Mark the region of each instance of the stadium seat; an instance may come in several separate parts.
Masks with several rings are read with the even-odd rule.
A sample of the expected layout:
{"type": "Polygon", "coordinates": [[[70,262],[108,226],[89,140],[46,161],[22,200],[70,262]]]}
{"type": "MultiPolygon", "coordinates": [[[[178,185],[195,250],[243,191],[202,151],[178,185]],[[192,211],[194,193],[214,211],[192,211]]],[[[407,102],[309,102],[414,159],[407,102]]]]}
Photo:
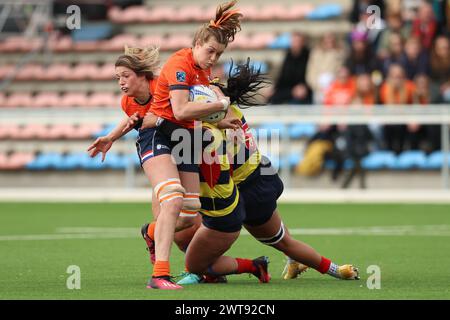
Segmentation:
{"type": "Polygon", "coordinates": [[[15,66],[13,65],[1,65],[0,68],[0,79],[4,79],[9,76],[14,72],[15,68],[15,66]]]}
{"type": "Polygon", "coordinates": [[[107,15],[108,18],[111,22],[116,23],[123,23],[123,19],[122,10],[120,7],[116,6],[113,6],[108,10],[107,15]]]}
{"type": "Polygon", "coordinates": [[[300,4],[295,4],[290,7],[282,18],[282,20],[298,20],[303,19],[314,10],[314,6],[312,4],[308,3],[298,3],[300,4]]]}
{"type": "Polygon", "coordinates": [[[339,17],[343,14],[343,10],[340,4],[324,4],[318,6],[312,11],[306,15],[306,18],[312,20],[321,20],[334,18],[339,17]]]}
{"type": "Polygon", "coordinates": [[[53,38],[55,39],[50,39],[49,44],[49,46],[52,51],[59,52],[66,52],[70,51],[73,47],[73,43],[71,37],[69,36],[61,36],[63,37],[53,38]]]}
{"type": "Polygon", "coordinates": [[[15,79],[18,80],[30,80],[39,79],[40,77],[45,71],[42,65],[38,64],[29,64],[27,65],[26,65],[22,68],[19,71],[16,75],[15,79]]]}
{"type": "Polygon", "coordinates": [[[26,168],[32,170],[44,170],[48,169],[55,168],[62,162],[63,157],[61,154],[53,152],[48,152],[50,153],[44,153],[40,154],[32,161],[26,165],[26,168]]]}
{"type": "Polygon", "coordinates": [[[44,139],[48,137],[48,126],[43,124],[29,124],[17,131],[17,132],[13,138],[18,139],[26,140],[33,139],[44,139]]]}
{"type": "Polygon", "coordinates": [[[397,159],[394,153],[389,151],[375,151],[373,152],[372,152],[367,156],[363,158],[362,163],[363,168],[367,169],[368,170],[378,170],[382,169],[393,168],[397,160],[397,159]]]}
{"type": "Polygon", "coordinates": [[[98,69],[96,64],[92,63],[81,63],[79,64],[73,68],[71,74],[67,75],[66,74],[66,79],[71,80],[77,80],[92,79],[98,73],[98,69]]]}
{"type": "Polygon", "coordinates": [[[0,108],[2,107],[6,107],[6,103],[7,99],[5,94],[1,92],[0,93],[0,108]]]}
{"type": "Polygon", "coordinates": [[[267,122],[265,123],[264,123],[260,126],[255,131],[257,137],[266,137],[271,138],[273,133],[278,133],[281,140],[281,136],[286,133],[286,126],[284,123],[280,122],[267,122]]]}
{"type": "Polygon", "coordinates": [[[414,150],[410,150],[412,151],[405,151],[398,155],[397,160],[392,168],[393,169],[403,170],[410,169],[416,169],[425,168],[427,160],[425,153],[422,151],[414,150]]]}
{"type": "Polygon", "coordinates": [[[81,92],[70,92],[63,94],[60,99],[60,101],[58,105],[60,107],[83,107],[87,105],[87,103],[88,99],[85,93],[81,92]]]}
{"type": "Polygon", "coordinates": [[[285,49],[290,48],[291,40],[291,34],[290,32],[286,32],[281,34],[273,40],[268,44],[268,47],[272,49],[285,49]]]}
{"type": "Polygon", "coordinates": [[[249,4],[243,4],[239,6],[239,7],[244,16],[243,19],[246,20],[256,20],[259,13],[259,7],[258,9],[255,5],[249,4]]]}
{"type": "MultiPolygon", "coordinates": [[[[101,162],[101,156],[100,154],[93,158],[92,158],[86,153],[80,155],[80,165],[82,169],[95,170],[103,169],[107,167],[106,164],[101,162]]],[[[107,158],[109,155],[108,153],[107,158]]]]}
{"type": "Polygon", "coordinates": [[[138,44],[139,42],[137,37],[133,34],[120,34],[107,41],[102,41],[98,49],[105,51],[123,51],[125,43],[129,46],[133,46],[138,44]]]}
{"type": "Polygon", "coordinates": [[[48,130],[46,135],[48,139],[62,139],[70,137],[73,131],[75,131],[74,126],[70,124],[56,124],[51,126],[50,126],[48,130]]]}
{"type": "Polygon", "coordinates": [[[184,47],[188,47],[190,46],[192,42],[192,38],[190,35],[186,34],[172,34],[162,43],[161,48],[161,49],[166,50],[176,50],[184,47]]]}
{"type": "Polygon", "coordinates": [[[10,124],[6,123],[0,125],[0,139],[9,139],[11,136],[11,132],[19,130],[18,129],[18,125],[16,124],[10,124]]]}
{"type": "Polygon", "coordinates": [[[235,40],[229,44],[229,48],[232,49],[239,49],[246,48],[250,40],[250,38],[247,34],[243,33],[239,33],[235,36],[235,40]]]}
{"type": "Polygon", "coordinates": [[[290,126],[289,125],[288,132],[291,139],[297,139],[305,137],[308,138],[312,136],[316,133],[316,125],[312,123],[297,123],[290,126]]]}
{"type": "MultiPolygon", "coordinates": [[[[444,153],[441,151],[436,151],[432,153],[427,157],[427,158],[425,166],[426,169],[441,169],[443,164],[444,158],[444,153]]],[[[449,167],[450,165],[450,153],[449,152],[447,159],[449,167]]]]}
{"type": "Polygon", "coordinates": [[[20,131],[22,131],[22,128],[23,127],[18,124],[4,124],[0,126],[0,139],[13,139],[11,140],[18,139],[16,138],[20,135],[20,131]]]}
{"type": "Polygon", "coordinates": [[[146,47],[153,46],[161,47],[164,41],[164,37],[162,35],[156,34],[149,34],[151,35],[146,35],[142,36],[139,40],[139,44],[142,46],[146,47]]]}
{"type": "Polygon", "coordinates": [[[0,169],[2,169],[6,168],[8,161],[8,156],[4,153],[0,152],[0,169]]]}
{"type": "Polygon", "coordinates": [[[81,168],[81,160],[86,154],[86,152],[80,152],[76,153],[71,153],[64,156],[62,156],[61,161],[55,164],[55,169],[60,170],[74,170],[80,168],[81,168]]]}
{"type": "MultiPolygon", "coordinates": [[[[210,5],[208,5],[201,10],[202,16],[201,15],[200,21],[207,21],[211,19],[211,17],[214,17],[216,13],[216,5],[214,4],[210,5]]],[[[244,20],[245,18],[245,13],[244,15],[244,20]]],[[[242,9],[241,12],[243,12],[242,9]]]]}
{"type": "Polygon", "coordinates": [[[30,107],[33,101],[33,99],[30,93],[25,92],[21,92],[19,93],[13,93],[9,95],[10,96],[6,98],[5,107],[15,108],[20,107],[30,107]]]}
{"type": "Polygon", "coordinates": [[[97,68],[97,73],[93,79],[98,80],[109,80],[114,79],[115,71],[115,67],[113,63],[106,63],[97,68]]]}
{"type": "Polygon", "coordinates": [[[94,93],[90,95],[87,99],[86,103],[86,107],[115,107],[120,105],[120,100],[117,100],[116,97],[113,93],[107,92],[94,92],[94,93]]]}
{"type": "Polygon", "coordinates": [[[256,17],[257,20],[265,20],[263,21],[272,20],[279,20],[283,18],[286,14],[287,10],[286,6],[278,3],[274,3],[272,4],[267,4],[259,10],[258,14],[256,17]]]}
{"type": "Polygon", "coordinates": [[[96,138],[107,135],[108,134],[115,128],[116,124],[109,124],[107,125],[106,125],[100,130],[94,133],[92,137],[95,138],[96,138]]]}
{"type": "Polygon", "coordinates": [[[127,165],[127,159],[126,157],[116,153],[110,152],[108,152],[105,159],[104,164],[107,168],[114,169],[125,169],[127,165]]]}
{"type": "Polygon", "coordinates": [[[155,22],[170,21],[175,14],[176,14],[176,10],[171,6],[162,5],[158,5],[158,6],[151,7],[149,10],[148,18],[147,22],[155,22]]]}
{"type": "Polygon", "coordinates": [[[113,30],[112,24],[108,22],[104,22],[90,23],[84,23],[82,28],[72,30],[71,37],[72,35],[72,39],[76,44],[76,42],[91,41],[95,41],[109,38],[112,34],[113,30]]]}
{"type": "Polygon", "coordinates": [[[260,32],[262,33],[257,33],[252,36],[246,46],[246,48],[251,49],[260,49],[268,46],[275,38],[275,37],[274,33],[270,32],[260,32]]]}
{"type": "Polygon", "coordinates": [[[186,22],[191,21],[202,21],[204,16],[202,13],[203,8],[190,4],[178,8],[177,13],[172,19],[172,21],[186,22]]]}
{"type": "Polygon", "coordinates": [[[125,24],[138,22],[141,18],[140,12],[144,12],[146,11],[146,7],[141,5],[133,5],[128,7],[121,11],[121,22],[125,24]]]}
{"type": "Polygon", "coordinates": [[[137,130],[132,130],[128,132],[123,138],[135,141],[137,139],[138,135],[138,134],[137,130]]]}
{"type": "Polygon", "coordinates": [[[45,80],[49,80],[53,81],[63,79],[69,79],[71,72],[72,74],[72,69],[69,64],[63,63],[56,63],[48,66],[48,68],[41,74],[40,79],[45,80]]]}
{"type": "Polygon", "coordinates": [[[289,167],[289,168],[293,168],[293,167],[297,166],[298,162],[299,164],[301,160],[302,162],[303,156],[300,152],[292,152],[292,153],[288,155],[287,160],[289,167]]]}
{"type": "Polygon", "coordinates": [[[78,126],[74,127],[74,131],[70,133],[70,137],[69,135],[68,138],[75,139],[84,139],[91,138],[95,135],[94,134],[102,130],[102,125],[96,123],[92,124],[81,124],[78,126]]]}
{"type": "Polygon", "coordinates": [[[37,108],[54,107],[59,106],[61,99],[59,94],[55,92],[40,92],[33,98],[31,103],[29,107],[37,108]]]}
{"type": "Polygon", "coordinates": [[[7,160],[6,167],[5,165],[4,169],[12,170],[16,170],[24,168],[27,164],[32,162],[34,158],[34,154],[30,152],[18,152],[11,154],[7,160]]]}

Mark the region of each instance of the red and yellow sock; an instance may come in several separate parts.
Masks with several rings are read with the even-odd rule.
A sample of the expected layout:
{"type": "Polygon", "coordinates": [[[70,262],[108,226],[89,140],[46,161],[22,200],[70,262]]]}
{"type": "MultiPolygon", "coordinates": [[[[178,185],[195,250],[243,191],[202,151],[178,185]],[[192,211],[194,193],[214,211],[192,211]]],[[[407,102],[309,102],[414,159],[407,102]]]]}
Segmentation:
{"type": "Polygon", "coordinates": [[[236,258],[237,265],[237,269],[236,274],[249,273],[253,273],[257,271],[256,267],[254,265],[252,260],[248,259],[236,258]]]}
{"type": "Polygon", "coordinates": [[[316,271],[318,271],[323,274],[327,273],[329,269],[331,264],[331,260],[328,259],[322,256],[320,264],[316,271]]]}

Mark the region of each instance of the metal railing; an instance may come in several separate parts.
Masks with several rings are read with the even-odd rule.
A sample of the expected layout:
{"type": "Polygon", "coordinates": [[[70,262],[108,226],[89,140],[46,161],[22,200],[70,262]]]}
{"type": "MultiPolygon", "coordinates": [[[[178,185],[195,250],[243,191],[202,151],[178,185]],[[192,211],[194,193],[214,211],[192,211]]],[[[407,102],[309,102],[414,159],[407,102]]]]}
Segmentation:
{"type": "MultiPolygon", "coordinates": [[[[433,124],[441,126],[443,161],[441,172],[442,187],[449,190],[450,184],[448,158],[450,147],[449,135],[450,113],[450,105],[446,104],[438,105],[378,105],[369,107],[365,106],[335,106],[331,107],[323,106],[274,105],[250,108],[243,110],[250,126],[257,126],[270,122],[281,122],[287,126],[297,123],[336,124],[404,124],[412,123],[423,124],[433,124]]],[[[61,109],[50,108],[46,109],[14,108],[0,108],[0,125],[8,123],[24,124],[33,123],[56,124],[103,123],[101,124],[116,123],[123,117],[122,111],[118,108],[93,108],[85,109],[81,108],[61,109]]],[[[289,154],[291,145],[289,135],[281,133],[282,154],[289,154]]],[[[134,186],[134,169],[131,161],[126,172],[126,187],[134,186]]],[[[289,170],[281,170],[281,175],[285,183],[289,187],[290,175],[289,170]]],[[[133,145],[130,141],[130,152],[132,152],[133,145]]]]}

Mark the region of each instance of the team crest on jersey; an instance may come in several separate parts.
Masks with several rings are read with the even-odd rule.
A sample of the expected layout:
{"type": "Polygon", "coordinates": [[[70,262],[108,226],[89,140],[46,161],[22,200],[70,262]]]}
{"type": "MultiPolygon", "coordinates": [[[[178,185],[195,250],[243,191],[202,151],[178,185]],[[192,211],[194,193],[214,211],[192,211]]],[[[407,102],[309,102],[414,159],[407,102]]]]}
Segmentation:
{"type": "Polygon", "coordinates": [[[177,71],[176,74],[176,78],[178,82],[186,82],[186,73],[183,71],[177,71]]]}

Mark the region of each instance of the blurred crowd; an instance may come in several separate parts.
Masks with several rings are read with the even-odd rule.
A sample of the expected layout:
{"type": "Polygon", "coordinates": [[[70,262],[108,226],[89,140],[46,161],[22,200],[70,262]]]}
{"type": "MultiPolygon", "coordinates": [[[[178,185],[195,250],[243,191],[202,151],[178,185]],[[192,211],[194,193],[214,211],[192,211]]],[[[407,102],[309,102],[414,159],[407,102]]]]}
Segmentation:
{"type": "MultiPolygon", "coordinates": [[[[293,32],[291,36],[291,47],[287,52],[277,80],[268,98],[270,104],[289,104],[300,105],[323,104],[329,106],[358,104],[367,106],[383,104],[396,105],[409,105],[450,104],[450,3],[446,0],[422,1],[406,0],[379,1],[355,0],[351,14],[352,30],[344,39],[339,39],[331,32],[324,34],[317,43],[312,44],[303,32],[293,32]]],[[[364,137],[373,141],[381,149],[390,150],[398,154],[405,150],[422,150],[428,153],[441,148],[440,127],[436,125],[404,124],[406,125],[388,125],[370,128],[371,135],[364,137]]],[[[347,127],[322,127],[319,135],[334,138],[348,131],[347,127]]]]}

